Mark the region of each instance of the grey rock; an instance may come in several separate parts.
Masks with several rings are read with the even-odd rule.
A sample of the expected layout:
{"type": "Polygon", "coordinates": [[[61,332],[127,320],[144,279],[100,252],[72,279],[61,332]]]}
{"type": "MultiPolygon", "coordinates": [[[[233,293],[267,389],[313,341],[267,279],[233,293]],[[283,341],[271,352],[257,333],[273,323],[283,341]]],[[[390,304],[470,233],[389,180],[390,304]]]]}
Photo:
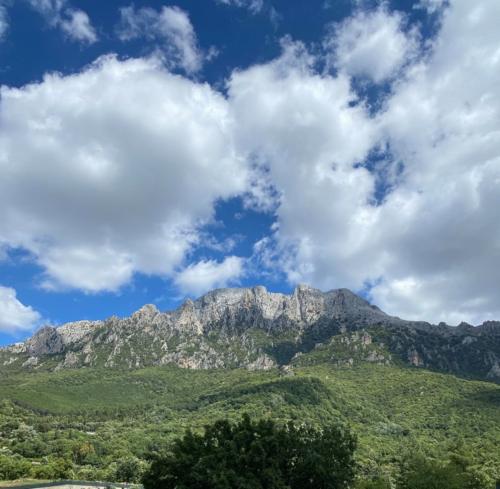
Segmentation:
{"type": "Polygon", "coordinates": [[[463,323],[456,327],[404,320],[387,314],[347,289],[338,289],[324,292],[306,285],[298,285],[291,295],[269,292],[264,287],[221,289],[212,291],[193,301],[189,299],[174,311],[160,312],[155,305],[147,304],[127,318],[112,317],[103,321],[81,321],[68,323],[58,328],[46,326],[25,342],[0,349],[0,366],[17,365],[16,358],[27,366],[40,365],[53,355],[61,355],[60,368],[91,366],[138,368],[150,365],[175,364],[182,367],[199,369],[244,367],[250,369],[267,369],[302,361],[302,356],[313,350],[326,348],[335,337],[348,351],[348,357],[331,359],[348,366],[360,361],[387,363],[395,355],[410,364],[496,380],[500,350],[500,322],[489,321],[478,327],[463,323]]]}
{"type": "Polygon", "coordinates": [[[46,326],[41,329],[31,338],[26,342],[26,349],[27,353],[34,357],[44,355],[50,355],[63,352],[64,348],[64,343],[62,337],[56,328],[48,326],[46,326]]]}

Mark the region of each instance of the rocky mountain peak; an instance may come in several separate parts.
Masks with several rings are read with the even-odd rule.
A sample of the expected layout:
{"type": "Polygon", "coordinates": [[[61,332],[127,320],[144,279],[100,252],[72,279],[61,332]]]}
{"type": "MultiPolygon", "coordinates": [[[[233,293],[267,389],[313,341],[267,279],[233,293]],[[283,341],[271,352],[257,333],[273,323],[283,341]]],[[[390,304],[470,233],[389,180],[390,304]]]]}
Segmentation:
{"type": "Polygon", "coordinates": [[[497,382],[500,362],[500,322],[488,321],[478,328],[464,323],[455,328],[442,324],[435,326],[424,322],[406,321],[389,315],[345,287],[325,292],[301,283],[289,294],[270,292],[264,287],[215,289],[194,300],[188,299],[174,311],[160,312],[155,305],[147,304],[127,318],[112,317],[104,321],[80,321],[66,324],[58,328],[46,326],[21,345],[0,349],[0,366],[20,365],[24,368],[40,368],[45,361],[58,362],[57,368],[77,368],[81,366],[93,366],[137,368],[143,366],[173,363],[184,368],[271,368],[277,365],[289,365],[297,358],[318,348],[346,350],[343,345],[351,344],[349,357],[336,357],[338,353],[332,353],[330,358],[335,364],[351,365],[356,357],[386,362],[395,356],[416,367],[432,367],[447,371],[468,372],[473,365],[475,376],[497,382]]]}
{"type": "Polygon", "coordinates": [[[160,313],[160,312],[156,306],[152,304],[147,304],[143,306],[132,315],[132,319],[134,319],[138,321],[149,320],[153,318],[155,316],[160,313]]]}

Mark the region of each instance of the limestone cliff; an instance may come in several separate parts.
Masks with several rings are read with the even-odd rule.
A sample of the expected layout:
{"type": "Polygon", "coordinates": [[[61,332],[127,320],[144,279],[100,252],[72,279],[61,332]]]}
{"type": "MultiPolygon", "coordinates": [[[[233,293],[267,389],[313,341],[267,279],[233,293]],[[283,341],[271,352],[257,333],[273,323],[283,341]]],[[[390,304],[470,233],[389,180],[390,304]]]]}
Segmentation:
{"type": "Polygon", "coordinates": [[[154,305],[146,305],[126,319],[112,317],[103,321],[82,321],[66,324],[57,328],[45,326],[26,342],[0,349],[0,368],[39,368],[55,369],[91,366],[137,368],[150,365],[176,364],[181,367],[199,369],[244,367],[250,369],[265,369],[302,362],[328,361],[340,366],[349,366],[360,361],[384,363],[399,361],[415,366],[436,369],[500,382],[500,323],[491,321],[477,327],[464,324],[457,327],[407,321],[388,315],[347,289],[339,289],[325,292],[300,284],[291,295],[268,292],[264,287],[225,289],[211,291],[195,301],[189,299],[176,310],[161,313],[154,305]]]}

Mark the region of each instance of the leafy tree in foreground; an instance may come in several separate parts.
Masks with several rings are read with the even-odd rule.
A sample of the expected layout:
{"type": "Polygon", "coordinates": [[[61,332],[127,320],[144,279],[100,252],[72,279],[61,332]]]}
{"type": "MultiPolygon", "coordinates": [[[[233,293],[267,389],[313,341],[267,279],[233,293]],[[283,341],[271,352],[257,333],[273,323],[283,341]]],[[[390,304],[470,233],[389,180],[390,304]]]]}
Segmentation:
{"type": "Polygon", "coordinates": [[[271,420],[252,421],[246,414],[241,421],[235,424],[222,420],[205,427],[205,434],[195,434],[189,431],[181,438],[175,441],[170,453],[154,456],[150,470],[143,477],[144,489],[265,489],[343,489],[349,487],[354,477],[354,466],[353,453],[356,445],[354,437],[347,430],[334,426],[319,430],[306,426],[297,426],[291,423],[281,427],[271,420]]]}

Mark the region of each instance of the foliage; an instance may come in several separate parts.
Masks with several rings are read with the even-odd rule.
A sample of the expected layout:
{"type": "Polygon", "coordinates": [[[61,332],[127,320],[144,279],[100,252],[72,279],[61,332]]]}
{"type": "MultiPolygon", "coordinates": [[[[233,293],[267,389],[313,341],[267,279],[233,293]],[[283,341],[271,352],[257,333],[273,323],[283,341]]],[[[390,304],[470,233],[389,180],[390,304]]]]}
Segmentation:
{"type": "Polygon", "coordinates": [[[118,460],[115,473],[114,480],[120,482],[135,483],[140,481],[144,471],[144,465],[138,458],[134,457],[126,457],[118,460]]]}
{"type": "Polygon", "coordinates": [[[145,489],[187,489],[195,487],[199,489],[262,488],[285,489],[310,489],[314,488],[337,489],[348,488],[354,476],[354,465],[353,454],[356,440],[348,431],[336,426],[329,426],[321,430],[306,426],[289,423],[281,427],[271,420],[252,421],[248,415],[244,415],[243,419],[235,424],[222,420],[206,426],[203,435],[189,431],[181,438],[175,441],[169,453],[156,456],[143,480],[145,489]]]}
{"type": "Polygon", "coordinates": [[[21,457],[17,456],[13,457],[8,457],[4,455],[0,455],[0,480],[13,480],[18,479],[29,476],[31,466],[29,462],[21,457]]]}
{"type": "Polygon", "coordinates": [[[316,428],[347,422],[358,439],[358,448],[355,455],[360,477],[370,480],[380,475],[396,478],[403,453],[420,453],[428,459],[450,460],[458,454],[468,460],[467,472],[478,474],[492,485],[500,476],[500,386],[491,383],[465,380],[449,375],[393,365],[362,364],[352,367],[335,367],[329,363],[295,366],[290,376],[278,370],[252,372],[242,369],[196,371],[167,366],[130,370],[89,368],[57,371],[8,372],[0,374],[0,479],[25,478],[58,478],[60,474],[85,480],[126,481],[127,462],[140,460],[140,472],[144,469],[148,452],[169,445],[189,427],[194,434],[202,432],[203,426],[217,419],[239,420],[245,411],[258,418],[272,419],[282,426],[288,419],[296,423],[304,421],[316,428]]]}
{"type": "Polygon", "coordinates": [[[383,478],[376,478],[374,479],[367,479],[361,480],[356,484],[355,489],[391,489],[390,483],[387,479],[383,478]]]}
{"type": "Polygon", "coordinates": [[[445,463],[417,456],[413,456],[405,461],[402,466],[397,485],[397,489],[487,489],[491,487],[481,475],[467,470],[467,464],[462,460],[453,459],[445,463]]]}

